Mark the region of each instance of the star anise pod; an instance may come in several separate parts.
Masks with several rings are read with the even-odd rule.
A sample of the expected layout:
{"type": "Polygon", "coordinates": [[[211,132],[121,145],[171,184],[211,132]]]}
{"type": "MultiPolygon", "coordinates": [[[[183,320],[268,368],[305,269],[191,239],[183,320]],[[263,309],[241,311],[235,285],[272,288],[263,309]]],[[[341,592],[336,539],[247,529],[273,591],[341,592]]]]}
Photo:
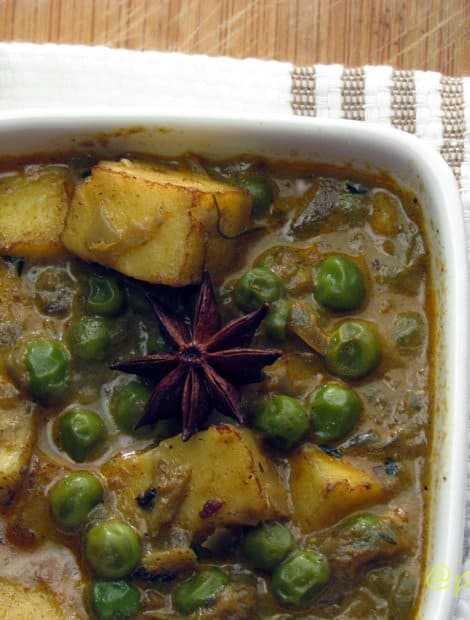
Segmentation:
{"type": "Polygon", "coordinates": [[[195,433],[214,407],[223,413],[235,418],[241,424],[245,422],[237,386],[262,381],[262,368],[272,363],[281,355],[281,351],[248,348],[256,330],[269,309],[265,303],[256,311],[231,321],[222,327],[220,314],[218,310],[209,274],[205,271],[195,308],[192,327],[177,317],[170,314],[155,299],[150,299],[156,316],[166,337],[176,348],[175,353],[157,353],[113,364],[111,368],[144,377],[157,383],[148,401],[143,415],[136,424],[136,428],[170,416],[181,409],[183,422],[182,439],[186,440],[195,433]]]}

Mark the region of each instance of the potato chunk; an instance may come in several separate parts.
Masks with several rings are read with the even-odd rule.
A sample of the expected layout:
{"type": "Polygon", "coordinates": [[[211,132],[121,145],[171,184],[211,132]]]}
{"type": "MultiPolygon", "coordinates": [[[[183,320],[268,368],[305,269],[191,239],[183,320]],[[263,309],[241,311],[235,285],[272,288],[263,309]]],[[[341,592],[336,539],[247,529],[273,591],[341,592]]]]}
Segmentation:
{"type": "Polygon", "coordinates": [[[140,280],[174,286],[182,286],[199,282],[205,267],[213,274],[223,273],[231,261],[235,250],[235,241],[224,238],[218,228],[227,236],[237,235],[248,226],[251,210],[251,197],[246,191],[189,171],[178,170],[141,161],[122,160],[118,162],[103,161],[94,167],[90,178],[82,182],[75,193],[67,219],[63,240],[69,250],[86,260],[101,263],[140,280]]]}
{"type": "Polygon", "coordinates": [[[386,498],[387,492],[373,473],[360,469],[343,459],[337,459],[326,454],[319,448],[310,443],[301,447],[291,460],[290,486],[294,508],[293,520],[305,533],[329,526],[353,511],[381,502],[386,498]]]}
{"type": "Polygon", "coordinates": [[[287,492],[272,462],[264,456],[257,441],[250,431],[221,424],[196,434],[185,443],[179,436],[161,442],[158,447],[142,454],[130,457],[117,457],[104,466],[103,473],[107,477],[109,487],[116,495],[118,509],[141,531],[147,532],[154,537],[158,536],[160,529],[167,525],[173,530],[189,532],[189,541],[196,537],[204,535],[218,527],[228,527],[242,525],[255,525],[261,521],[287,517],[289,513],[287,492]],[[153,501],[145,506],[145,494],[150,488],[155,490],[153,501]]]}
{"type": "Polygon", "coordinates": [[[69,171],[64,165],[29,166],[24,171],[0,176],[0,253],[4,255],[35,257],[43,257],[53,255],[63,249],[61,238],[68,206],[69,171]]]}

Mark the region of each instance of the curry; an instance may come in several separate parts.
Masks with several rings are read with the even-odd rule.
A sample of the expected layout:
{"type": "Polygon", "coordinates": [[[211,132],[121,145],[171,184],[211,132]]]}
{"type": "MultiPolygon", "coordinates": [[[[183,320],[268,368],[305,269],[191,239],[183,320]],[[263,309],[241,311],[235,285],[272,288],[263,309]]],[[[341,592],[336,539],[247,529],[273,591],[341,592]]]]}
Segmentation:
{"type": "Polygon", "coordinates": [[[373,618],[411,620],[419,606],[427,524],[427,469],[432,427],[433,292],[421,208],[415,197],[385,177],[360,177],[347,171],[247,158],[223,162],[188,156],[170,161],[126,157],[117,162],[96,162],[91,168],[80,159],[5,169],[0,178],[1,393],[0,428],[2,543],[0,550],[0,600],[8,618],[175,618],[203,619],[373,618]]]}

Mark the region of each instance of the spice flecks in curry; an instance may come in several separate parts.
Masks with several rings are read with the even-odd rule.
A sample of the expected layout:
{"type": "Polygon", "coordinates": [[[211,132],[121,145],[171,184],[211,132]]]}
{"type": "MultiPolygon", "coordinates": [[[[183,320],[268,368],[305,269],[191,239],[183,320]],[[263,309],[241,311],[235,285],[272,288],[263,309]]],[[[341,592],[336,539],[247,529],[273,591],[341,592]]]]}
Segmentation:
{"type": "Polygon", "coordinates": [[[43,608],[50,618],[174,617],[202,618],[343,617],[412,618],[422,584],[421,563],[426,543],[425,483],[432,415],[430,363],[434,317],[426,238],[415,198],[385,178],[357,178],[351,172],[247,159],[221,163],[190,156],[181,160],[100,162],[84,175],[80,163],[27,166],[0,177],[0,245],[5,258],[0,264],[0,455],[3,463],[0,493],[4,544],[0,546],[0,601],[16,596],[26,610],[43,608]],[[146,372],[139,377],[108,368],[132,371],[127,359],[177,360],[179,341],[168,337],[168,316],[189,334],[203,267],[208,267],[215,281],[210,313],[195,313],[205,343],[225,323],[243,328],[246,312],[256,317],[220,350],[238,348],[257,357],[256,369],[238,358],[236,377],[222,358],[216,370],[233,382],[239,416],[229,417],[202,374],[198,392],[207,391],[204,414],[190,421],[177,390],[167,394],[177,414],[167,418],[159,407],[146,414],[159,377],[146,372]],[[77,257],[59,248],[54,232],[64,225],[78,235],[77,257]],[[99,232],[89,222],[97,196],[106,197],[99,232]],[[24,228],[10,215],[15,212],[39,215],[24,228]],[[146,225],[146,248],[139,246],[138,228],[146,225]],[[167,256],[155,270],[147,256],[167,256]],[[154,314],[148,293],[166,310],[154,314]],[[240,239],[217,239],[219,228],[240,239]],[[175,220],[166,205],[175,203],[175,220]],[[53,217],[44,217],[53,201],[53,217]],[[81,204],[84,220],[75,219],[81,204]],[[179,256],[172,267],[171,251],[179,256]]]}

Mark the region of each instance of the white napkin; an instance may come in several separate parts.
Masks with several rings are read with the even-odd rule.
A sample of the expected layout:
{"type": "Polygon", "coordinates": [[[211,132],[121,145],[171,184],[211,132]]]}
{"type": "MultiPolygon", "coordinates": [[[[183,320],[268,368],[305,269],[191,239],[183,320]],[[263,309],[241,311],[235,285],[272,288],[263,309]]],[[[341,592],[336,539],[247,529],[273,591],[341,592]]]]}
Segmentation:
{"type": "Polygon", "coordinates": [[[261,61],[256,59],[240,60],[229,58],[211,58],[200,55],[191,56],[178,53],[144,52],[98,47],[0,43],[0,110],[15,110],[56,106],[67,108],[82,106],[89,108],[155,106],[155,109],[198,110],[216,110],[229,112],[280,113],[293,113],[290,104],[291,65],[287,63],[261,61]]]}

